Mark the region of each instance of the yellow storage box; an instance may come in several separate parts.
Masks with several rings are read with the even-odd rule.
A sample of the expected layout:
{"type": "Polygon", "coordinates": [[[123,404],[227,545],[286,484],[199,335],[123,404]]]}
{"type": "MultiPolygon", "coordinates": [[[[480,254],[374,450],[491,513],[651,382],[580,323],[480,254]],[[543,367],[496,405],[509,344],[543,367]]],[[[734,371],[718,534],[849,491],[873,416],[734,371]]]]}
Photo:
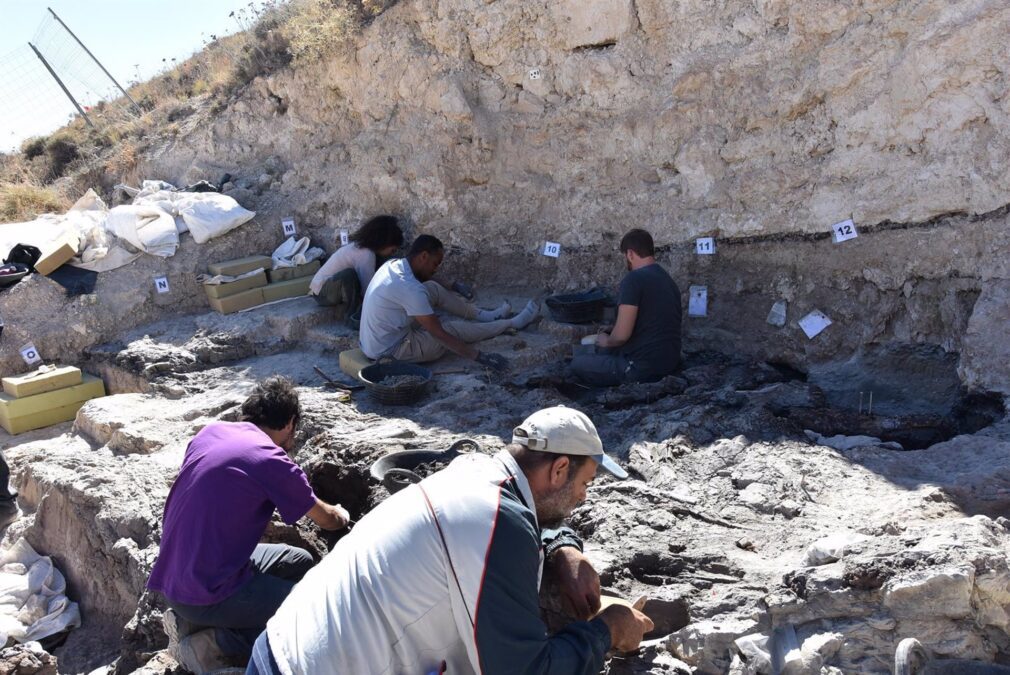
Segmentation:
{"type": "Polygon", "coordinates": [[[22,398],[15,398],[5,394],[0,394],[0,425],[11,434],[16,434],[53,425],[59,423],[73,420],[79,410],[87,400],[105,396],[104,382],[99,377],[83,374],[83,383],[69,387],[22,398]]]}
{"type": "Polygon", "coordinates": [[[220,275],[237,276],[254,270],[260,268],[267,270],[271,269],[273,265],[272,257],[259,255],[260,256],[249,256],[243,258],[209,264],[208,269],[211,275],[220,275]]]}
{"type": "Polygon", "coordinates": [[[361,349],[354,349],[341,352],[339,355],[339,366],[344,373],[353,378],[358,379],[359,373],[361,369],[373,363],[373,361],[364,354],[361,349]]]}
{"type": "Polygon", "coordinates": [[[311,277],[303,277],[269,284],[261,290],[266,302],[271,302],[283,299],[303,296],[308,295],[311,281],[311,277]]]}
{"type": "Polygon", "coordinates": [[[314,276],[321,266],[319,261],[316,260],[309,263],[292,267],[288,267],[273,269],[268,272],[270,283],[275,283],[303,277],[309,277],[314,276]]]}
{"type": "Polygon", "coordinates": [[[266,272],[261,270],[258,274],[231,282],[219,284],[204,284],[204,290],[209,298],[225,298],[247,290],[258,288],[266,286],[268,282],[266,272]]]}
{"type": "Polygon", "coordinates": [[[264,288],[256,288],[237,293],[223,298],[209,298],[210,305],[216,310],[223,314],[229,314],[260,305],[264,303],[264,288]]]}
{"type": "Polygon", "coordinates": [[[23,375],[2,378],[2,385],[4,393],[15,398],[21,398],[73,386],[82,383],[82,373],[80,369],[72,366],[43,366],[39,369],[23,375]]]}
{"type": "Polygon", "coordinates": [[[45,276],[53,272],[67,262],[77,254],[77,248],[79,244],[78,234],[66,233],[57,237],[41,247],[41,257],[35,264],[35,270],[40,274],[45,276]]]}

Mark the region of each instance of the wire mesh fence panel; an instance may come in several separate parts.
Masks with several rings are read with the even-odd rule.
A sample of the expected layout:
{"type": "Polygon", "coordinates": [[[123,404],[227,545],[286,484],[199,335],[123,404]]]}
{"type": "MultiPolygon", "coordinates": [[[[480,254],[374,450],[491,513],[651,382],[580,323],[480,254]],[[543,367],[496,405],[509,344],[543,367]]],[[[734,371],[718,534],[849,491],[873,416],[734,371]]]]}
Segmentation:
{"type": "Polygon", "coordinates": [[[125,97],[112,78],[52,12],[47,12],[29,42],[0,57],[0,150],[10,150],[18,145],[17,140],[50,132],[66,123],[77,114],[76,102],[95,125],[101,127],[108,121],[121,119],[134,113],[131,102],[125,97]]]}

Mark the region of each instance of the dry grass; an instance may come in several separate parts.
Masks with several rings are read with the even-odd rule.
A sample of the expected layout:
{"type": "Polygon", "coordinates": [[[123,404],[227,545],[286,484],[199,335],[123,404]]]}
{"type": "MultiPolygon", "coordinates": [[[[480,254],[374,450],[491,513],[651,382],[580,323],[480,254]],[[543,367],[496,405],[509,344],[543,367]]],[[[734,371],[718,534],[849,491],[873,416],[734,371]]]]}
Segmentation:
{"type": "Polygon", "coordinates": [[[129,87],[130,94],[140,107],[140,112],[125,99],[97,105],[88,113],[99,129],[92,129],[80,116],[50,136],[25,141],[20,158],[31,178],[12,179],[0,169],[0,188],[13,195],[10,203],[31,205],[31,186],[39,190],[61,176],[92,174],[96,168],[106,171],[108,183],[135,180],[143,149],[186,128],[186,120],[201,111],[210,115],[225,108],[254,78],[288,67],[297,67],[325,57],[348,44],[366,23],[397,1],[390,0],[260,0],[233,14],[242,31],[226,37],[211,36],[199,53],[170,69],[146,82],[129,87]]]}
{"type": "Polygon", "coordinates": [[[68,199],[52,188],[25,183],[18,184],[12,183],[0,184],[0,222],[22,222],[32,220],[39,215],[45,213],[61,213],[66,211],[71,205],[68,199]]]}

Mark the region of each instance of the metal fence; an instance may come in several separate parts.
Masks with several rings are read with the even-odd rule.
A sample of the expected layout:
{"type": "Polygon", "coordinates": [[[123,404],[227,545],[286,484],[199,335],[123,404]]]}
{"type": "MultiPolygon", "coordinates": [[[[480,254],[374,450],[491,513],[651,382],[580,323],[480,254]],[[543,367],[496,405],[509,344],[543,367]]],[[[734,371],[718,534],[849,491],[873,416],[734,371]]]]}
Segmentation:
{"type": "Polygon", "coordinates": [[[100,126],[103,118],[114,113],[118,116],[139,109],[113,77],[50,8],[29,42],[0,57],[0,151],[17,148],[21,139],[50,132],[80,115],[91,126],[100,126]]]}

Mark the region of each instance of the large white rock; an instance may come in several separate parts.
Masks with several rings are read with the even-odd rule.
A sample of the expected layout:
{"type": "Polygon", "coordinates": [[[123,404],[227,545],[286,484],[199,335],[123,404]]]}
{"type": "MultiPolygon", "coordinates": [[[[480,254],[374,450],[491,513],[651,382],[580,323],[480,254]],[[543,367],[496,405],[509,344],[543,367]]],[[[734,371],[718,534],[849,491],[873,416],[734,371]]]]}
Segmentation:
{"type": "Polygon", "coordinates": [[[884,604],[896,618],[923,619],[942,617],[956,619],[965,618],[972,613],[971,598],[975,575],[974,567],[967,565],[959,565],[946,568],[926,570],[896,579],[886,584],[884,594],[884,604]]]}

